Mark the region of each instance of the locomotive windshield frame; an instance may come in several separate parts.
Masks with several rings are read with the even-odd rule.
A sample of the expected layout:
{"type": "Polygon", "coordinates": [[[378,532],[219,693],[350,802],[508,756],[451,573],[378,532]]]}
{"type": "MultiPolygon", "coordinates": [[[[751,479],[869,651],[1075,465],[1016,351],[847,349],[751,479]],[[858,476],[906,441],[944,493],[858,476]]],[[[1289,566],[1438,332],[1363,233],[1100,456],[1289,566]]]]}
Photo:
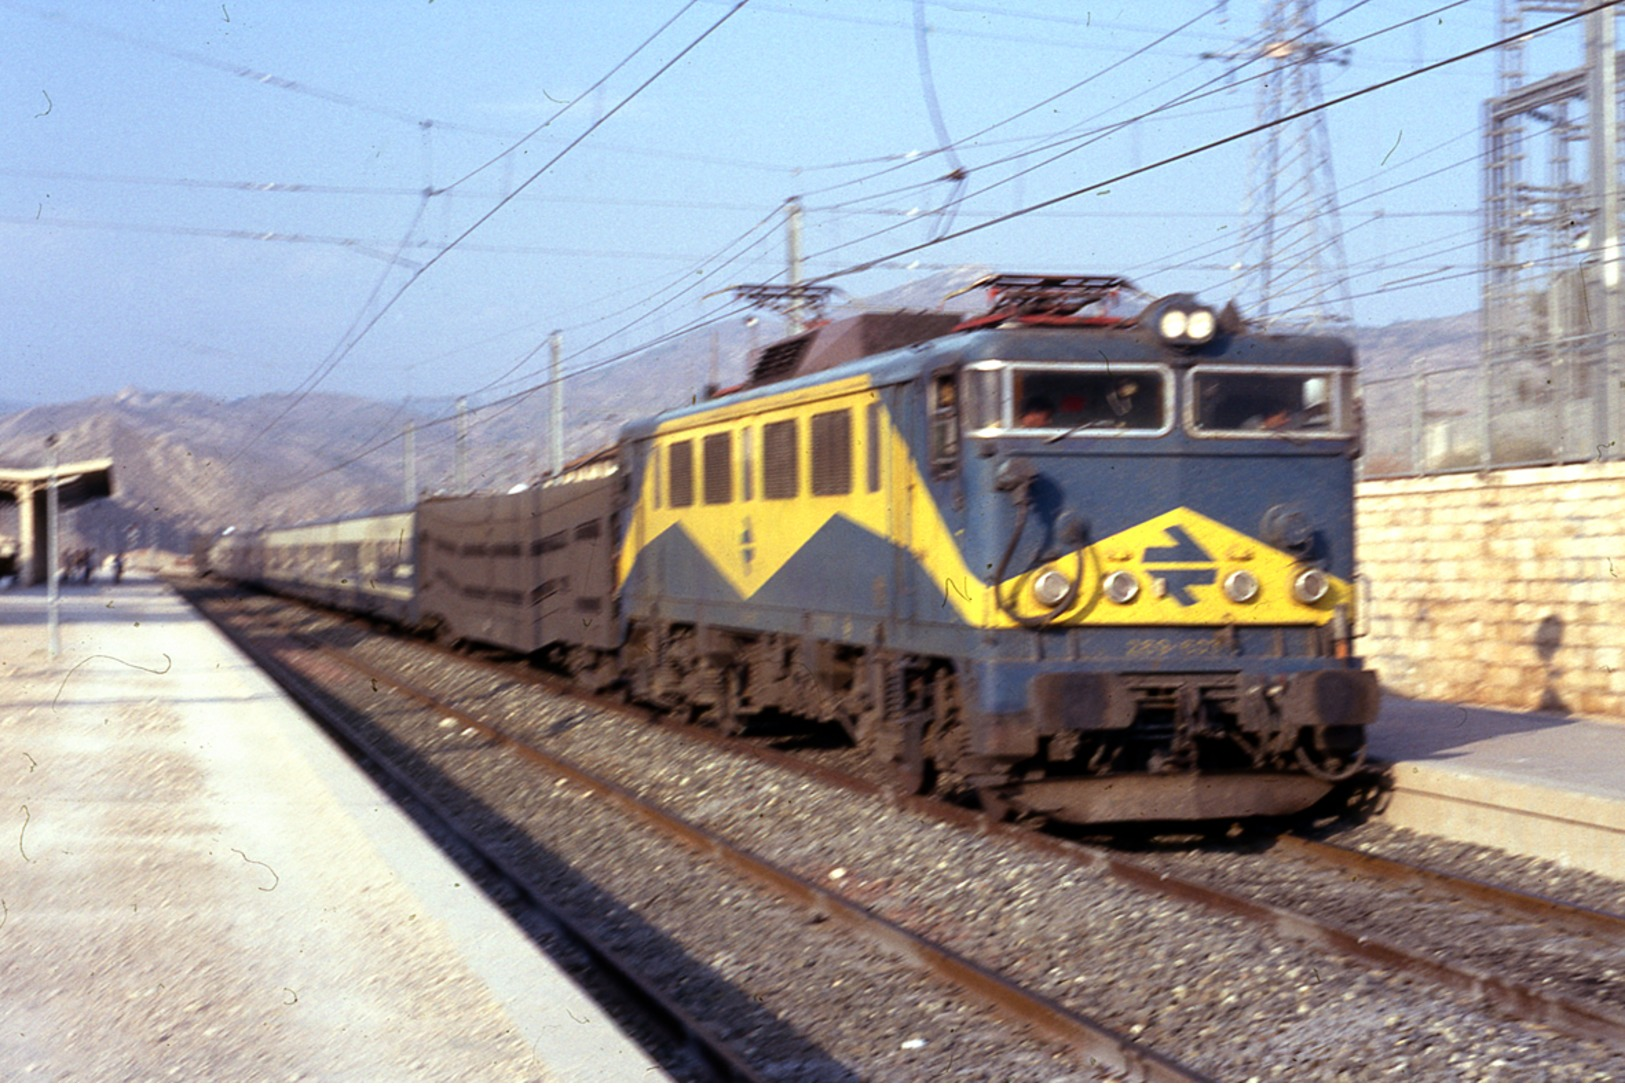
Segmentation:
{"type": "Polygon", "coordinates": [[[1078,438],[1161,438],[1181,427],[1188,436],[1201,439],[1274,438],[1348,440],[1358,432],[1352,370],[1333,366],[1200,363],[1179,373],[1169,364],[1149,362],[1101,363],[993,359],[974,362],[961,371],[960,420],[968,438],[1007,435],[1055,440],[1078,438]]]}
{"type": "Polygon", "coordinates": [[[1266,367],[1231,364],[1202,364],[1193,368],[1185,377],[1184,424],[1187,432],[1197,438],[1253,439],[1286,436],[1308,439],[1347,439],[1355,436],[1357,425],[1352,388],[1354,372],[1343,368],[1305,365],[1270,366],[1266,367]]]}
{"type": "Polygon", "coordinates": [[[973,437],[1012,434],[1058,439],[1064,437],[1157,438],[1172,432],[1176,418],[1176,375],[1171,365],[1144,362],[1118,363],[987,360],[968,365],[963,372],[966,433],[973,437]]]}

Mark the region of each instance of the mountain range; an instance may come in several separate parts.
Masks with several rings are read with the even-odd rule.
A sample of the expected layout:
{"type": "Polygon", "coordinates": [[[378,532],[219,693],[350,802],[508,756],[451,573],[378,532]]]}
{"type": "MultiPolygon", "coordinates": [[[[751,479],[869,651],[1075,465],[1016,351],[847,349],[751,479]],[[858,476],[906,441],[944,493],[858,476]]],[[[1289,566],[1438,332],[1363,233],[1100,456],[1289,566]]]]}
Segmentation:
{"type": "MultiPolygon", "coordinates": [[[[339,513],[402,507],[407,503],[406,433],[410,425],[416,493],[473,489],[502,490],[539,477],[547,467],[549,394],[546,388],[469,413],[462,442],[455,403],[429,400],[390,403],[339,394],[261,395],[234,400],[130,388],[110,396],[0,411],[0,465],[22,469],[46,464],[46,436],[56,433],[63,462],[111,457],[114,462],[115,496],[72,511],[65,546],[91,546],[101,553],[143,546],[184,554],[194,536],[238,526],[299,522],[339,513]]],[[[565,459],[609,445],[624,422],[690,401],[707,386],[741,381],[756,330],[736,322],[683,338],[626,360],[573,375],[565,387],[565,459]]],[[[1472,365],[1479,356],[1477,312],[1353,330],[1367,384],[1408,376],[1417,368],[1446,369],[1472,365]]],[[[977,278],[984,270],[965,267],[863,301],[863,309],[935,309],[946,295],[977,278]]],[[[15,506],[0,508],[0,535],[17,535],[15,506]]],[[[1382,427],[1386,421],[1368,415],[1367,426],[1382,427]]]]}

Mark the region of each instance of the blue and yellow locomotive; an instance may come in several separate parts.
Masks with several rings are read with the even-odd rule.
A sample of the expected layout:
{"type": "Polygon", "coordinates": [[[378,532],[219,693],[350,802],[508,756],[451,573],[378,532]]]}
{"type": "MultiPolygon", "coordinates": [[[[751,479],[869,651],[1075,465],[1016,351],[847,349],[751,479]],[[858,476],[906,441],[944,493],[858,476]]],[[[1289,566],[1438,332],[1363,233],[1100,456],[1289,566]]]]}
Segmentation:
{"type": "Polygon", "coordinates": [[[762,350],[745,385],[729,394],[627,426],[618,446],[521,493],[429,498],[409,512],[228,536],[216,542],[216,565],[226,575],[544,658],[595,688],[615,688],[735,730],[769,709],[838,723],[908,789],[977,794],[989,809],[1039,812],[1077,823],[1226,818],[1303,810],[1360,767],[1379,696],[1376,678],[1353,657],[1353,459],[1359,446],[1351,348],[1333,337],[1262,334],[1183,295],[1161,299],[1132,317],[1098,312],[1128,284],[1106,277],[995,277],[990,313],[967,321],[941,313],[870,313],[814,329],[762,350]]]}
{"type": "Polygon", "coordinates": [[[865,314],[768,347],[739,391],[628,427],[620,451],[628,489],[616,574],[620,623],[619,670],[639,698],[691,708],[728,729],[769,708],[834,720],[894,770],[904,787],[975,791],[990,808],[1040,812],[1079,822],[1218,818],[1295,811],[1311,805],[1364,761],[1364,728],[1376,715],[1379,685],[1351,654],[1353,595],[1353,459],[1359,446],[1351,348],[1333,337],[1260,334],[1186,296],[1165,297],[1130,318],[1093,313],[1128,285],[1108,277],[1002,277],[991,281],[991,313],[967,322],[937,314],[865,314]]]}

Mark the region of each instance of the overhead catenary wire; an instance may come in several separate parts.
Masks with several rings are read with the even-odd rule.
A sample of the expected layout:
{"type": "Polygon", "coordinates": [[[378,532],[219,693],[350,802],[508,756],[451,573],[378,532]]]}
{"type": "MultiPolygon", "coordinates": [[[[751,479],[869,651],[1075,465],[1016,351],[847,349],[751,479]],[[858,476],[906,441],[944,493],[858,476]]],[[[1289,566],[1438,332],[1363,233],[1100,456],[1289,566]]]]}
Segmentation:
{"type": "MultiPolygon", "coordinates": [[[[351,324],[325,359],[294,389],[291,402],[287,404],[255,433],[243,442],[223,460],[222,467],[229,467],[281,422],[305,400],[308,395],[342,360],[354,338],[365,314],[382,291],[395,262],[389,261],[377,279],[370,294],[357,313],[351,324]]],[[[414,215],[401,239],[397,252],[404,247],[416,231],[429,205],[429,196],[425,194],[421,197],[414,215]]]]}
{"type": "Polygon", "coordinates": [[[433,191],[434,195],[452,191],[509,156],[544,130],[560,119],[579,102],[599,89],[629,64],[700,1],[689,0],[682,7],[650,34],[630,52],[575,98],[567,102],[547,119],[502,151],[449,184],[433,191]]]}
{"type": "MultiPolygon", "coordinates": [[[[441,260],[592,134],[719,29],[751,0],[736,0],[734,5],[583,131],[516,188],[435,253],[429,260],[414,270],[395,292],[364,321],[347,332],[334,352],[313,371],[314,380],[308,379],[304,389],[307,393],[336,368],[377,325],[410,288],[441,260]]],[[[234,453],[231,459],[241,456],[252,443],[251,441],[234,453]]],[[[256,441],[269,431],[262,431],[252,439],[256,441]]]]}
{"type": "MultiPolygon", "coordinates": [[[[423,117],[290,78],[187,50],[177,49],[55,11],[43,11],[15,0],[0,0],[0,7],[73,28],[78,31],[244,79],[260,87],[292,93],[419,127],[511,140],[516,133],[440,119],[423,117]]],[[[625,154],[645,155],[702,162],[739,168],[792,174],[792,168],[780,164],[622,145],[600,141],[597,149],[625,154]]]]}
{"type": "MultiPolygon", "coordinates": [[[[733,304],[724,312],[696,320],[665,334],[564,374],[561,380],[571,380],[630,359],[665,344],[747,313],[751,307],[747,305],[733,304]]],[[[274,490],[265,492],[265,497],[287,492],[355,464],[395,444],[399,439],[399,435],[392,435],[319,471],[285,483],[274,490]]],[[[470,409],[470,414],[476,416],[491,412],[511,410],[528,397],[551,387],[553,381],[549,379],[470,409]]],[[[457,415],[443,415],[416,424],[420,429],[455,423],[457,415]]]]}
{"type": "MultiPolygon", "coordinates": [[[[967,210],[965,210],[965,214],[971,213],[969,212],[967,207],[967,210]]],[[[872,264],[871,266],[873,266],[872,264]]]]}
{"type": "MultiPolygon", "coordinates": [[[[906,255],[911,252],[916,252],[924,246],[912,246],[906,250],[900,251],[889,258],[880,258],[865,262],[859,267],[864,270],[875,267],[884,260],[891,259],[895,259],[895,257],[906,255]]],[[[842,274],[846,274],[851,269],[844,269],[829,276],[823,276],[819,277],[820,281],[826,281],[842,274]]],[[[1014,215],[999,216],[989,222],[994,223],[1007,220],[1014,215]]],[[[955,236],[969,233],[977,229],[983,229],[980,227],[973,227],[962,231],[956,232],[955,236]]],[[[1436,10],[1446,10],[1452,7],[1458,6],[1458,4],[1451,4],[1436,10]]],[[[1230,140],[1241,138],[1238,136],[1234,136],[1227,138],[1230,140]]],[[[1030,213],[1033,209],[1024,209],[1024,213],[1030,213]]],[[[1090,191],[1096,186],[1090,186],[1089,189],[1081,191],[1090,191]]],[[[1057,201],[1050,201],[1045,204],[1052,204],[1057,201]]],[[[1369,88],[1367,91],[1355,93],[1368,93],[1369,88]]],[[[1154,168],[1155,164],[1153,164],[1153,167],[1148,167],[1144,169],[1154,168]]],[[[1229,142],[1227,140],[1218,142],[1229,142]]],[[[572,371],[572,376],[574,375],[575,371],[572,371]]],[[[525,394],[516,394],[520,396],[525,394]]],[[[1142,170],[1136,172],[1144,172],[1142,170]]],[[[1355,6],[1359,6],[1357,3],[1355,6]]]]}
{"type": "Polygon", "coordinates": [[[879,262],[892,260],[979,232],[1091,193],[1121,182],[1239,141],[1257,133],[1405,82],[1504,46],[1530,34],[1541,34],[1599,11],[1615,8],[1624,0],[1603,0],[1598,3],[1554,19],[1538,27],[1461,52],[1444,59],[1335,97],[1320,103],[1215,139],[1163,158],[1149,164],[1112,175],[975,225],[961,228],[940,238],[904,247],[816,278],[810,282],[823,283],[872,269],[879,262]]]}
{"type": "MultiPolygon", "coordinates": [[[[980,172],[995,166],[1024,159],[1040,152],[1066,146],[1077,141],[1087,141],[1064,153],[1071,153],[1114,133],[1185,104],[1230,91],[1243,84],[1268,77],[1269,70],[1236,81],[1237,74],[1262,58],[1261,41],[1243,48],[1250,55],[1238,65],[1167,101],[1142,113],[1064,138],[1056,136],[1042,137],[1050,142],[1029,146],[1026,150],[977,166],[980,172]]],[[[1144,54],[1151,46],[1183,31],[1222,6],[1216,4],[1151,43],[1135,51],[1054,95],[978,131],[959,143],[964,144],[978,140],[988,133],[1080,89],[1123,64],[1144,54]]],[[[906,154],[901,163],[859,178],[810,191],[803,195],[817,195],[873,179],[943,152],[940,147],[931,151],[906,154]]],[[[1352,40],[1346,45],[1354,45],[1467,3],[1470,0],[1454,0],[1450,3],[1352,40]]],[[[1132,102],[1180,78],[1176,76],[1145,89],[1115,105],[1115,109],[1132,102]]],[[[1336,21],[1366,5],[1371,0],[1357,0],[1326,20],[1321,25],[1336,21]]],[[[1058,155],[1053,158],[970,195],[977,196],[1064,156],[1058,155]]],[[[1069,128],[1074,132],[1082,125],[1099,120],[1108,110],[1069,128]]],[[[1213,59],[1211,55],[1204,55],[1202,59],[1213,59]]]]}
{"type": "MultiPolygon", "coordinates": [[[[1256,61],[1262,54],[1257,54],[1238,66],[1158,105],[1133,116],[1066,139],[1056,139],[1047,144],[979,166],[977,171],[985,171],[992,166],[1023,159],[1039,152],[1063,148],[1043,161],[1024,168],[964,196],[964,200],[975,199],[1028,175],[1126,128],[1173,109],[1255,80],[1267,78],[1271,72],[1267,70],[1234,82],[1234,75],[1256,61]],[[1223,82],[1224,88],[1214,87],[1223,82]]],[[[1376,37],[1465,4],[1469,0],[1451,0],[1451,2],[1353,40],[1357,42],[1376,37]]],[[[1177,160],[1175,157],[1100,183],[1072,195],[1080,195],[1177,160]]],[[[842,244],[849,247],[894,232],[900,227],[894,225],[842,244]]],[[[1274,125],[1253,127],[1223,142],[1231,142],[1274,125]]],[[[1337,14],[1334,19],[1353,11],[1370,1],[1357,0],[1354,4],[1337,14]]],[[[1035,209],[1028,209],[996,218],[994,222],[1006,221],[1035,209]]],[[[984,224],[951,236],[956,237],[991,224],[984,224]]],[[[834,250],[825,250],[811,255],[818,257],[829,255],[834,250]]],[[[1286,116],[1273,124],[1284,123],[1295,118],[1286,116]]],[[[918,247],[913,247],[896,255],[917,251],[918,247]]],[[[1192,153],[1221,145],[1216,143],[1192,153]]],[[[947,238],[933,239],[930,245],[947,238]]],[[[879,259],[888,260],[896,257],[889,256],[879,259]]],[[[1142,91],[1136,98],[1150,91],[1142,91]]]]}
{"type": "MultiPolygon", "coordinates": [[[[1150,46],[1145,46],[1132,52],[1081,80],[1035,104],[983,128],[960,141],[957,146],[963,146],[979,140],[987,134],[1078,90],[1144,54],[1150,46]]],[[[922,152],[910,152],[879,161],[896,161],[891,165],[863,176],[804,191],[803,196],[817,196],[867,182],[927,160],[951,149],[946,145],[922,152]]],[[[1178,33],[1203,16],[1199,15],[1157,39],[1151,46],[1178,33]]],[[[996,160],[977,169],[985,169],[1006,160],[996,160]]],[[[1127,100],[1132,101],[1150,91],[1143,91],[1127,100]]],[[[1031,142],[1032,137],[1025,137],[1022,142],[1031,142]]]]}

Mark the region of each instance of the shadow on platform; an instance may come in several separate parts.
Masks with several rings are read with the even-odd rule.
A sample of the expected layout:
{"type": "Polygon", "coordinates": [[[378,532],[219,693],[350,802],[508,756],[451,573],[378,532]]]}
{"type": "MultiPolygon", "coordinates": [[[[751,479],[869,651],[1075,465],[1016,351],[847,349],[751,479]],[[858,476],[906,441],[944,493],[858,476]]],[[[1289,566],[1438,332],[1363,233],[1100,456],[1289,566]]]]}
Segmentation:
{"type": "Polygon", "coordinates": [[[1445,759],[1463,757],[1471,745],[1502,737],[1532,733],[1572,725],[1578,719],[1567,713],[1509,710],[1409,699],[1385,690],[1379,719],[1367,728],[1373,757],[1389,762],[1428,759],[1445,759]]]}

